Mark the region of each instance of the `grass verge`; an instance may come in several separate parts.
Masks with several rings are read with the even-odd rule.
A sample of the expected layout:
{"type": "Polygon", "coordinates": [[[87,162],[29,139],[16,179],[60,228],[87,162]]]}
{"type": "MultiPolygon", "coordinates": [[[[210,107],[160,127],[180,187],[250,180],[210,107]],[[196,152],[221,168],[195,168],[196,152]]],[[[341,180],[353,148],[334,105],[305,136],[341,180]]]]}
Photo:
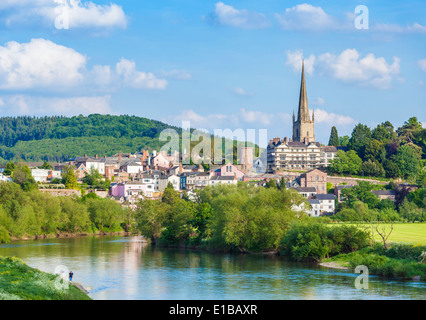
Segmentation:
{"type": "Polygon", "coordinates": [[[0,257],[0,300],[90,300],[92,299],[80,290],[73,286],[69,285],[67,289],[55,285],[55,281],[57,276],[37,270],[26,265],[21,259],[13,257],[0,257]]]}

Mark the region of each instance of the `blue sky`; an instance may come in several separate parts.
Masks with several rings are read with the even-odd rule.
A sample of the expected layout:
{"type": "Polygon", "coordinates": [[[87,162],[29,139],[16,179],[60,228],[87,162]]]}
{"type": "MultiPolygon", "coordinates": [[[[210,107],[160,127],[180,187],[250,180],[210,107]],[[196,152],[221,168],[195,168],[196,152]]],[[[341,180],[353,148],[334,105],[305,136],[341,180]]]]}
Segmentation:
{"type": "Polygon", "coordinates": [[[310,109],[315,111],[317,140],[327,144],[331,126],[336,125],[340,135],[350,134],[355,124],[361,122],[372,127],[389,119],[397,128],[413,115],[426,124],[426,3],[422,1],[282,1],[275,0],[255,1],[165,0],[161,1],[135,0],[111,1],[45,0],[1,0],[0,9],[0,115],[72,115],[96,113],[129,114],[160,120],[179,126],[182,120],[190,120],[193,127],[209,129],[268,129],[268,138],[291,136],[291,114],[297,109],[300,81],[301,58],[305,59],[307,88],[310,109]],[[354,22],[357,17],[354,9],[361,4],[368,8],[368,29],[355,29],[354,22]],[[59,19],[65,12],[68,23],[67,29],[58,29],[65,20],[59,19]]]}

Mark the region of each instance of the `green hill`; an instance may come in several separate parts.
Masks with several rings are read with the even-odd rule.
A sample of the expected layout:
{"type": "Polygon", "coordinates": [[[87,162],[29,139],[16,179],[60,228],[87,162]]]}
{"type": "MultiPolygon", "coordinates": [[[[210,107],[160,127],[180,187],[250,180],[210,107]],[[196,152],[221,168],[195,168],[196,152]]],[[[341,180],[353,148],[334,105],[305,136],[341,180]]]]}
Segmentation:
{"type": "MultiPolygon", "coordinates": [[[[166,129],[173,129],[180,133],[181,129],[161,122],[141,117],[124,115],[118,116],[94,114],[88,116],[60,117],[56,116],[50,117],[0,117],[0,163],[11,160],[38,161],[51,161],[60,162],[72,158],[85,155],[111,156],[117,153],[133,153],[143,150],[160,150],[164,143],[158,140],[160,133],[166,129]]],[[[191,142],[192,147],[198,142],[191,142]]],[[[235,142],[234,152],[236,154],[236,144],[235,142]]]]}

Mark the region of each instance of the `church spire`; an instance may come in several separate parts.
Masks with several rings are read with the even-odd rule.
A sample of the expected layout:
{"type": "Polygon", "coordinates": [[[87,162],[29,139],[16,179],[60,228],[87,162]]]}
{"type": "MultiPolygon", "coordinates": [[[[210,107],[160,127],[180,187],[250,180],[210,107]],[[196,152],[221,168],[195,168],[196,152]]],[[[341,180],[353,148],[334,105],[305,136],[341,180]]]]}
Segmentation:
{"type": "Polygon", "coordinates": [[[310,121],[309,109],[308,104],[306,86],[305,80],[304,65],[304,60],[302,60],[302,73],[301,84],[299,101],[298,116],[298,121],[310,121]]]}

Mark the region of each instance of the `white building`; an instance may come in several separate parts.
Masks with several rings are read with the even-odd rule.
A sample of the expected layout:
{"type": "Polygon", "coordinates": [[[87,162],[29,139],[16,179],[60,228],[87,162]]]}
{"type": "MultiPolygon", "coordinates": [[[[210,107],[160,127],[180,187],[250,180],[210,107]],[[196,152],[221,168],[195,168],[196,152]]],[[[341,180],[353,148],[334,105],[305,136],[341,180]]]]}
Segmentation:
{"type": "Polygon", "coordinates": [[[320,210],[321,214],[334,214],[335,212],[335,202],[336,196],[332,194],[318,194],[313,197],[318,200],[320,204],[320,210]]]}
{"type": "Polygon", "coordinates": [[[308,203],[310,204],[310,210],[307,211],[309,215],[315,217],[319,217],[321,213],[321,205],[319,200],[317,199],[308,199],[308,203]]]}
{"type": "Polygon", "coordinates": [[[10,177],[2,175],[4,174],[2,173],[0,173],[0,182],[11,182],[13,181],[10,177]]]}
{"type": "Polygon", "coordinates": [[[35,181],[37,182],[41,182],[43,183],[56,178],[60,179],[61,177],[61,171],[57,171],[45,169],[40,169],[36,168],[38,169],[31,169],[31,174],[35,181]]]}

